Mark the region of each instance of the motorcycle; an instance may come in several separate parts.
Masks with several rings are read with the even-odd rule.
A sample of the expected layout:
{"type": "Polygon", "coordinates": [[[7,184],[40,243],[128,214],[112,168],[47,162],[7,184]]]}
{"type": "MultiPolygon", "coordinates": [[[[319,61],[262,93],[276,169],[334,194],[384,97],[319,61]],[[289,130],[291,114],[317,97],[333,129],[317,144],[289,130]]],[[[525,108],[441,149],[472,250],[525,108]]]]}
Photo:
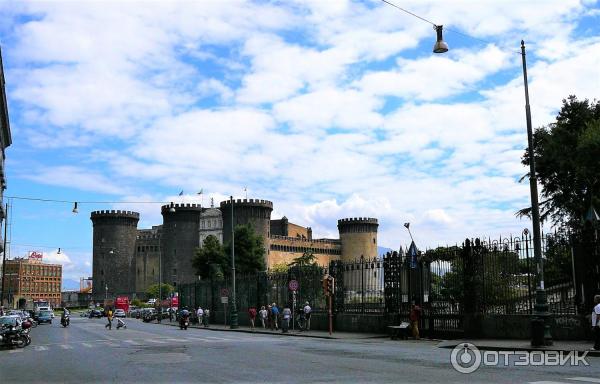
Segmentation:
{"type": "Polygon", "coordinates": [[[187,314],[183,314],[180,316],[180,320],[179,325],[181,330],[187,330],[187,329],[189,325],[189,318],[190,316],[188,312],[187,314]]]}
{"type": "Polygon", "coordinates": [[[30,343],[30,339],[23,329],[19,329],[19,328],[8,325],[1,328],[0,331],[0,345],[7,346],[15,346],[18,348],[23,348],[30,343]]]}
{"type": "Polygon", "coordinates": [[[70,323],[70,319],[69,315],[63,315],[61,318],[61,325],[66,328],[70,323]]]}

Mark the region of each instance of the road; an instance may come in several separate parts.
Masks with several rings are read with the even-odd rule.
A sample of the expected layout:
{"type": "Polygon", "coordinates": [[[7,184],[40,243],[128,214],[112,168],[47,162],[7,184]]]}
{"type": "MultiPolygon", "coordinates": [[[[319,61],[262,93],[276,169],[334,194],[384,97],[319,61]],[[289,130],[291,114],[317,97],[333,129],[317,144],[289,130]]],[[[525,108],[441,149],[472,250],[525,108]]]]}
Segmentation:
{"type": "Polygon", "coordinates": [[[143,323],[138,320],[127,319],[128,330],[104,329],[105,319],[90,319],[73,317],[70,327],[63,329],[56,320],[52,325],[41,325],[32,330],[32,344],[24,349],[0,349],[0,382],[17,383],[147,382],[151,383],[198,382],[224,383],[237,382],[269,383],[274,382],[336,382],[353,383],[376,382],[421,382],[450,383],[476,382],[497,383],[600,383],[600,358],[588,358],[590,365],[582,367],[527,367],[483,366],[474,373],[466,375],[455,371],[450,364],[450,350],[437,348],[434,341],[393,341],[386,339],[333,340],[193,329],[182,331],[175,327],[143,323]]]}

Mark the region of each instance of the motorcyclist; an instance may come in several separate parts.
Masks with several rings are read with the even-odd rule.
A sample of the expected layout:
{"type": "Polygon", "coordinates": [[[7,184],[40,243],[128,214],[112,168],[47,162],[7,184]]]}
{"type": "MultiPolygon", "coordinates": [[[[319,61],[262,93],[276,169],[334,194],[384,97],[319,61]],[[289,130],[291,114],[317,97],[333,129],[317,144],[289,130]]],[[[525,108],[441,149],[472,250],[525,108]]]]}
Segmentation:
{"type": "Polygon", "coordinates": [[[190,313],[187,307],[184,307],[180,314],[180,327],[182,327],[189,318],[190,317],[190,313]]]}
{"type": "Polygon", "coordinates": [[[64,324],[69,325],[70,320],[69,315],[70,317],[70,311],[65,307],[63,307],[63,312],[61,316],[61,324],[64,324]]]}

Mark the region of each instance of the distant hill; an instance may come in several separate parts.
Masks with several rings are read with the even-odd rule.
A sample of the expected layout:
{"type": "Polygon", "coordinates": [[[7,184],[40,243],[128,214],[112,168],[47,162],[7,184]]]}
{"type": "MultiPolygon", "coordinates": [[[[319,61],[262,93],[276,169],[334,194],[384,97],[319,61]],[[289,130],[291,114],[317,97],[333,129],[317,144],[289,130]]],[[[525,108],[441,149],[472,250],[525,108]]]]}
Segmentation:
{"type": "Polygon", "coordinates": [[[80,288],[80,282],[79,280],[69,279],[63,279],[62,284],[62,289],[63,291],[68,290],[79,290],[80,288]]]}

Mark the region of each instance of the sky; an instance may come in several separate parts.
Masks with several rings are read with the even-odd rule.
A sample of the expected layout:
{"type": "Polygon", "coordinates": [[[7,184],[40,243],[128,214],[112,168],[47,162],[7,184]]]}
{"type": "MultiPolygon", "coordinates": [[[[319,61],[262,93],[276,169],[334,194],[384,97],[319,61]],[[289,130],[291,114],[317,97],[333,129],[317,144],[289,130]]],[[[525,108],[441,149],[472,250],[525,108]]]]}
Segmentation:
{"type": "Polygon", "coordinates": [[[419,249],[463,242],[466,237],[492,237],[519,235],[531,220],[515,218],[516,211],[530,204],[529,186],[521,160],[527,142],[520,40],[526,41],[531,110],[534,129],[552,123],[564,99],[570,95],[592,100],[600,96],[600,4],[596,0],[468,1],[389,0],[432,23],[408,14],[379,0],[261,1],[184,1],[146,1],[51,2],[0,1],[0,35],[13,144],[6,151],[7,201],[11,202],[9,224],[10,257],[25,256],[28,251],[43,251],[46,261],[63,263],[65,286],[91,273],[92,235],[91,210],[124,209],[140,212],[139,229],[161,224],[160,202],[218,203],[230,196],[266,199],[274,202],[273,220],[286,215],[291,222],[312,227],[315,237],[337,238],[337,219],[349,217],[375,217],[379,219],[378,245],[396,249],[411,242],[403,223],[408,222],[419,249]],[[445,54],[432,54],[435,32],[431,23],[444,25],[444,39],[451,49],[445,54]],[[62,201],[66,203],[21,200],[18,196],[62,201]],[[73,202],[78,201],[78,214],[72,214],[73,202]]]}

